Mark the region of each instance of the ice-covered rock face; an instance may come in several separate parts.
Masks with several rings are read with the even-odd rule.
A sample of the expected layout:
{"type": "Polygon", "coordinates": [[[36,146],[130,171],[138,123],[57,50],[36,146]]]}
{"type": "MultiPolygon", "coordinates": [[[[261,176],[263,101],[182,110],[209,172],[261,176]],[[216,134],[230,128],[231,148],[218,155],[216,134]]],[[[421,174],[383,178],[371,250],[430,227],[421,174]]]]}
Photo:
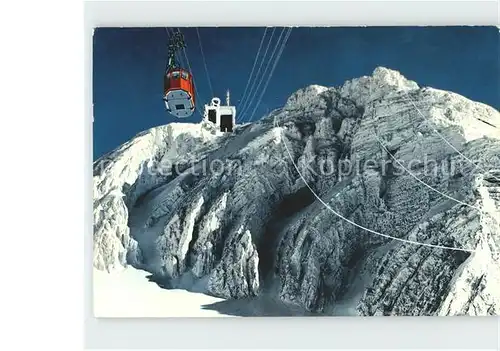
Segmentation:
{"type": "Polygon", "coordinates": [[[283,107],[254,124],[237,127],[233,134],[219,135],[207,124],[173,124],[147,130],[94,164],[94,266],[98,269],[112,271],[130,264],[149,271],[166,286],[184,287],[199,286],[214,295],[226,298],[245,298],[265,293],[313,312],[329,314],[392,315],[483,315],[500,314],[500,113],[494,109],[453,93],[419,86],[395,71],[380,67],[369,76],[354,79],[337,88],[312,85],[294,93],[283,107]],[[360,225],[385,235],[410,241],[463,249],[459,251],[412,244],[376,235],[354,226],[335,215],[315,195],[339,214],[360,225]],[[305,186],[304,178],[315,193],[305,186]]]}

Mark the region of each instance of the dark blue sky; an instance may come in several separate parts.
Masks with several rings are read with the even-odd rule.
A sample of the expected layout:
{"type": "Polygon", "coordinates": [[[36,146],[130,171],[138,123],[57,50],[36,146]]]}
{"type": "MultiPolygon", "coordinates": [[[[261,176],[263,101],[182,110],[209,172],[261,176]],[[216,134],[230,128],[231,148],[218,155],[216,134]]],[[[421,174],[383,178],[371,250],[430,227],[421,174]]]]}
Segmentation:
{"type": "MultiPolygon", "coordinates": [[[[259,118],[267,111],[282,106],[291,93],[310,84],[337,86],[349,79],[370,74],[376,66],[383,66],[397,70],[420,85],[450,90],[500,109],[500,31],[494,27],[334,27],[330,28],[294,28],[254,118],[259,118]]],[[[94,160],[118,146],[145,129],[179,120],[165,112],[162,100],[163,76],[166,60],[168,36],[165,28],[100,28],[95,31],[93,52],[94,160]]],[[[237,105],[246,85],[263,32],[264,28],[203,28],[199,31],[214,93],[224,101],[226,88],[231,90],[232,104],[237,105]]],[[[198,89],[200,106],[212,97],[209,88],[195,28],[181,28],[186,40],[188,56],[198,89]]],[[[202,117],[196,112],[191,118],[182,120],[186,122],[198,122],[202,117]]],[[[278,28],[273,39],[277,38],[282,28],[278,28]]]]}

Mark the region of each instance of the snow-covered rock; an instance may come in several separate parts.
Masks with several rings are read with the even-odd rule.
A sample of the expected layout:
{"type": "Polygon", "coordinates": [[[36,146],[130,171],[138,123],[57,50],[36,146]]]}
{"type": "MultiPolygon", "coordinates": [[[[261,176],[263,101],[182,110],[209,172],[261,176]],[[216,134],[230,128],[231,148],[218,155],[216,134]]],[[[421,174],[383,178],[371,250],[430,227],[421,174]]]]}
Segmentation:
{"type": "Polygon", "coordinates": [[[372,75],[350,80],[340,87],[308,86],[291,95],[284,107],[254,123],[236,127],[235,133],[219,135],[210,124],[172,124],[147,130],[94,163],[94,268],[104,271],[116,271],[130,265],[150,272],[167,286],[189,289],[192,284],[220,298],[242,298],[270,294],[283,303],[322,314],[397,315],[487,315],[500,314],[500,114],[497,110],[454,93],[418,85],[395,71],[379,66],[372,75]],[[360,225],[385,235],[381,236],[359,228],[335,215],[331,210],[360,225]],[[458,248],[458,250],[418,245],[411,242],[458,248]],[[304,178],[314,193],[305,185],[304,178]]]}

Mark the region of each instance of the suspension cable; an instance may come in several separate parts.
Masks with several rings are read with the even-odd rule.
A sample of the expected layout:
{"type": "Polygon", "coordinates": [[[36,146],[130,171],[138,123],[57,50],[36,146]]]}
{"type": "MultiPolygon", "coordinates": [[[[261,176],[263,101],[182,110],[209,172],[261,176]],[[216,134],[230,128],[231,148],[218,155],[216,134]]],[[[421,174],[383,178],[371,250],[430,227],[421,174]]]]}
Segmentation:
{"type": "MultiPolygon", "coordinates": [[[[420,110],[417,106],[414,101],[409,94],[405,91],[404,92],[405,95],[406,93],[407,99],[414,107],[419,114],[424,120],[424,121],[439,137],[455,151],[466,160],[474,166],[474,168],[479,170],[483,172],[484,173],[489,173],[486,171],[481,167],[466,156],[461,152],[446,139],[432,124],[428,122],[428,120],[420,110]]],[[[500,178],[496,177],[493,175],[491,175],[492,178],[500,182],[500,178]]]]}
{"type": "Polygon", "coordinates": [[[252,121],[255,113],[261,102],[266,90],[269,83],[273,75],[274,71],[283,52],[289,37],[291,35],[292,29],[291,27],[290,27],[281,45],[280,49],[270,72],[267,80],[262,90],[257,103],[255,105],[251,115],[250,116],[249,121],[252,121]]]}
{"type": "Polygon", "coordinates": [[[201,38],[198,28],[199,27],[196,27],[196,31],[198,38],[200,48],[204,65],[208,82],[212,97],[214,94],[211,82],[207,65],[203,49],[201,38]]]}
{"type": "MultiPolygon", "coordinates": [[[[201,99],[201,97],[198,91],[194,76],[190,63],[185,47],[183,47],[183,55],[187,63],[187,66],[192,77],[193,81],[194,88],[196,96],[195,101],[196,99],[196,108],[200,115],[203,117],[203,113],[199,106],[199,102],[201,99]]],[[[181,32],[180,28],[177,28],[178,31],[181,32]]]]}
{"type": "MultiPolygon", "coordinates": [[[[185,66],[182,56],[180,55],[178,51],[176,51],[175,54],[175,58],[178,63],[180,63],[181,66],[185,66]]],[[[175,30],[172,28],[166,27],[166,31],[169,38],[175,35],[175,30]]],[[[177,31],[180,32],[179,28],[177,28],[177,31]]]]}
{"type": "MultiPolygon", "coordinates": [[[[185,67],[187,66],[189,70],[189,72],[192,76],[195,95],[195,107],[199,114],[203,117],[203,111],[200,109],[199,104],[199,100],[201,99],[196,85],[194,76],[188,57],[185,46],[182,49],[183,56],[181,53],[177,52],[175,53],[176,59],[181,65],[181,67],[185,67]],[[185,64],[186,61],[187,65],[185,64]],[[185,62],[184,61],[185,58],[185,62]]],[[[166,27],[166,32],[169,37],[171,37],[176,34],[175,33],[175,29],[173,28],[166,27]]],[[[182,33],[180,29],[181,28],[176,28],[177,32],[182,33]]]]}
{"type": "MultiPolygon", "coordinates": [[[[257,80],[261,70],[263,64],[267,55],[267,53],[272,41],[276,27],[273,27],[273,29],[264,53],[263,57],[256,74],[254,82],[253,82],[249,91],[249,96],[252,95],[252,92],[257,80]]],[[[248,98],[243,107],[242,105],[242,109],[240,115],[238,116],[243,116],[242,114],[247,110],[248,104],[248,98]]],[[[242,117],[238,117],[239,120],[242,117]]]]}
{"type": "Polygon", "coordinates": [[[274,124],[279,130],[282,141],[290,160],[299,176],[315,198],[332,213],[336,216],[345,221],[358,228],[381,237],[398,241],[405,243],[433,248],[444,249],[456,251],[470,252],[471,253],[476,252],[476,250],[461,248],[450,246],[438,245],[425,242],[420,242],[412,240],[397,237],[382,233],[363,226],[353,221],[334,210],[331,206],[322,199],[317,194],[308,183],[295,162],[289,149],[287,143],[286,138],[283,132],[283,128],[279,125],[275,116],[274,120],[274,124]]]}
{"type": "Polygon", "coordinates": [[[253,67],[252,67],[250,75],[243,93],[239,105],[238,103],[238,108],[243,105],[243,103],[247,97],[246,93],[250,83],[252,79],[253,73],[261,51],[262,45],[264,41],[268,28],[269,27],[266,27],[262,36],[258,50],[254,60],[253,67]]]}

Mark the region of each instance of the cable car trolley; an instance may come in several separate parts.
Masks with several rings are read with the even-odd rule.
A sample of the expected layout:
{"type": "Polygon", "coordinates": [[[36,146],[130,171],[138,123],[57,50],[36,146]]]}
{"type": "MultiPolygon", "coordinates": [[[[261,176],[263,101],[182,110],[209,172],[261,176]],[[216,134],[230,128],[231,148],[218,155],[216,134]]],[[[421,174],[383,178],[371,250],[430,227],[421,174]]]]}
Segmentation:
{"type": "Polygon", "coordinates": [[[233,132],[236,125],[236,108],[230,104],[230,94],[229,89],[226,94],[226,105],[221,105],[221,101],[218,97],[214,97],[211,101],[210,105],[204,105],[204,114],[203,118],[204,120],[213,124],[222,132],[233,132]]]}
{"type": "Polygon", "coordinates": [[[191,116],[195,109],[195,97],[193,77],[189,71],[179,66],[175,56],[177,51],[186,47],[183,35],[179,32],[175,32],[170,39],[168,49],[168,61],[164,76],[164,90],[163,99],[167,111],[174,116],[178,118],[186,118],[191,116]]]}

